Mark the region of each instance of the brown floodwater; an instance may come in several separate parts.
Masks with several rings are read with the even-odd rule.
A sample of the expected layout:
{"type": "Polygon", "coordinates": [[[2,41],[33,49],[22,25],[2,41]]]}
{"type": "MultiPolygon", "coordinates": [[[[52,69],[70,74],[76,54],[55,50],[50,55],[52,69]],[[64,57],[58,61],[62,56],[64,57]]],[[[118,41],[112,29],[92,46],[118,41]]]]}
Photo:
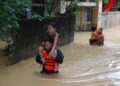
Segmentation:
{"type": "MultiPolygon", "coordinates": [[[[90,32],[76,32],[75,34],[75,38],[74,42],[68,45],[62,46],[61,49],[63,52],[65,57],[64,62],[61,66],[60,69],[60,73],[58,74],[50,75],[40,74],[39,72],[41,68],[40,65],[35,62],[35,58],[32,58],[21,62],[15,65],[6,67],[7,66],[0,66],[0,86],[120,86],[120,34],[120,27],[115,27],[117,28],[108,29],[104,31],[105,37],[105,45],[100,47],[101,46],[89,46],[88,41],[90,36],[90,32]]],[[[2,60],[0,61],[1,63],[0,64],[3,64],[2,60]]],[[[1,58],[3,58],[2,55],[1,58]]]]}

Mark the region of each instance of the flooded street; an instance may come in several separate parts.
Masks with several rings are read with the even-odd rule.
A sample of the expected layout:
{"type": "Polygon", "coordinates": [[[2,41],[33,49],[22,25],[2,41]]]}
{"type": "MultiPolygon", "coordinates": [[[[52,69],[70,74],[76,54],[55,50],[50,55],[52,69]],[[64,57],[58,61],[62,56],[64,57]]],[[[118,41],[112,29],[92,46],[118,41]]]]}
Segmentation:
{"type": "Polygon", "coordinates": [[[40,71],[40,65],[35,62],[34,58],[29,59],[21,62],[15,65],[7,67],[3,66],[0,66],[0,86],[120,86],[120,27],[115,27],[117,28],[108,29],[104,31],[105,37],[105,45],[100,47],[101,46],[89,46],[88,41],[90,37],[90,32],[76,32],[75,34],[75,38],[74,42],[68,45],[62,46],[61,49],[63,52],[65,57],[64,62],[61,66],[60,69],[60,73],[55,75],[43,75],[39,73],[40,71]]]}

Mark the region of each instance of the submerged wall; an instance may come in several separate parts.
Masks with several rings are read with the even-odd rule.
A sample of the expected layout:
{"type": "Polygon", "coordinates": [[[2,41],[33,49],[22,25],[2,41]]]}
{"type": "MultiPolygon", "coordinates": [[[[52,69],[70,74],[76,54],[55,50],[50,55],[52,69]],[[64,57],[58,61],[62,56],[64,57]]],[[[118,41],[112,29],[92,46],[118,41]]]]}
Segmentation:
{"type": "Polygon", "coordinates": [[[73,16],[59,16],[61,17],[56,17],[52,19],[40,21],[36,20],[21,20],[20,23],[21,30],[18,34],[15,41],[15,50],[13,54],[10,58],[10,64],[13,64],[25,59],[29,58],[34,56],[38,47],[41,45],[43,38],[44,37],[47,30],[46,28],[46,24],[48,24],[48,22],[52,21],[56,22],[57,26],[57,31],[60,35],[60,45],[63,45],[71,43],[74,39],[74,35],[75,23],[75,17],[73,16]]]}

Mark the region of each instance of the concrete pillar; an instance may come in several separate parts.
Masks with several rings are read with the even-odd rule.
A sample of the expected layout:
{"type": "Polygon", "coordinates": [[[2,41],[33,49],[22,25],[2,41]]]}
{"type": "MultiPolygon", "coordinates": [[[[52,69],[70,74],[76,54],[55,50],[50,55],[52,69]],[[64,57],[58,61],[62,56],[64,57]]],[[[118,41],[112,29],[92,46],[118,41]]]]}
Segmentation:
{"type": "Polygon", "coordinates": [[[97,26],[98,28],[103,26],[101,25],[102,19],[102,10],[103,0],[99,0],[98,3],[98,22],[97,26]]]}

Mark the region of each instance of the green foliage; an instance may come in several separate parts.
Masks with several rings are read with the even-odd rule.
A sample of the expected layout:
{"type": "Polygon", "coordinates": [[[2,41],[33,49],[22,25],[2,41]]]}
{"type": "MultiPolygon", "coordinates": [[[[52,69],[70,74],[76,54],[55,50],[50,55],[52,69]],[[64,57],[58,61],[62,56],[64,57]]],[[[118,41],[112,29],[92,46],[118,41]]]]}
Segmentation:
{"type": "Polygon", "coordinates": [[[72,15],[76,15],[78,12],[80,8],[77,4],[77,2],[76,2],[73,0],[74,1],[71,0],[71,3],[67,9],[67,13],[71,15],[72,13],[72,15]]]}
{"type": "Polygon", "coordinates": [[[109,1],[110,0],[104,0],[104,4],[107,4],[109,1]]]}
{"type": "Polygon", "coordinates": [[[44,17],[36,13],[33,13],[32,15],[32,19],[36,19],[40,21],[41,21],[45,18],[44,17]]]}
{"type": "Polygon", "coordinates": [[[23,15],[25,11],[25,7],[29,2],[29,0],[0,0],[0,38],[3,38],[3,36],[7,36],[6,33],[8,34],[9,31],[12,31],[10,30],[14,28],[18,29],[19,28],[18,19],[19,16],[17,15],[23,15]]]}
{"type": "Polygon", "coordinates": [[[5,55],[9,55],[13,52],[15,45],[14,47],[15,41],[16,40],[14,40],[16,36],[16,35],[20,29],[19,26],[18,22],[21,14],[22,16],[25,15],[26,8],[25,7],[29,4],[29,0],[0,0],[0,40],[5,41],[7,44],[5,48],[5,53],[8,53],[5,55]]]}

